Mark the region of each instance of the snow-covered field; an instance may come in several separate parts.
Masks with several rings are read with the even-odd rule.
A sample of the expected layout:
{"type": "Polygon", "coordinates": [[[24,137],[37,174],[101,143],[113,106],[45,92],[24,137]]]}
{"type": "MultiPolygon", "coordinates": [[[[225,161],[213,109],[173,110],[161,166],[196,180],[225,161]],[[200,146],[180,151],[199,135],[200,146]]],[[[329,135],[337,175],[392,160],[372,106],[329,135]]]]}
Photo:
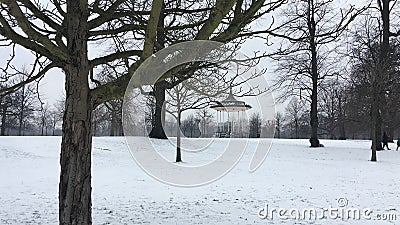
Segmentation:
{"type": "MultiPolygon", "coordinates": [[[[138,167],[130,154],[123,138],[95,137],[93,143],[92,185],[93,189],[93,224],[292,224],[400,224],[400,151],[394,151],[395,145],[391,145],[392,151],[378,151],[378,163],[368,162],[370,155],[370,141],[341,141],[323,140],[324,148],[314,149],[308,148],[308,140],[274,140],[268,156],[263,165],[254,173],[248,173],[248,166],[253,152],[247,151],[238,165],[228,174],[221,179],[211,184],[194,188],[180,188],[161,183],[150,177],[138,167]],[[277,209],[296,209],[300,211],[310,208],[321,210],[325,208],[338,208],[338,201],[348,203],[340,209],[355,208],[361,210],[370,209],[370,220],[365,219],[306,219],[298,220],[281,218],[275,213],[274,217],[262,220],[257,215],[260,208],[277,209]],[[378,220],[380,218],[392,219],[388,221],[378,220]]],[[[0,137],[0,224],[57,224],[58,190],[60,137],[0,137]]],[[[209,149],[200,153],[183,152],[183,160],[188,164],[204,163],[218,156],[226,139],[219,139],[214,142],[209,149]]],[[[166,159],[173,160],[175,148],[166,141],[158,140],[154,143],[166,159]]],[[[255,144],[255,140],[250,140],[250,147],[255,144]]]]}

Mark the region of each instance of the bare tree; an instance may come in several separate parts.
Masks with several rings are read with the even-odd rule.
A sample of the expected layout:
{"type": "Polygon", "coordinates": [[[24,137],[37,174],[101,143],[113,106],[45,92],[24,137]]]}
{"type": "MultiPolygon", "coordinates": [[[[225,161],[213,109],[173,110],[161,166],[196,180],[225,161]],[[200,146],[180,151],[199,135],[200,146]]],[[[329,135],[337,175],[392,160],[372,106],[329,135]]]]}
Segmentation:
{"type": "MultiPolygon", "coordinates": [[[[162,0],[146,1],[110,0],[98,0],[94,1],[82,0],[51,1],[47,2],[28,0],[15,1],[0,0],[0,25],[1,45],[11,48],[18,46],[27,49],[26,54],[32,54],[35,58],[31,69],[32,73],[22,81],[0,91],[7,92],[20,88],[25,84],[39,80],[52,68],[60,68],[64,71],[66,79],[65,84],[66,93],[60,163],[61,167],[59,189],[59,224],[91,224],[91,167],[92,125],[93,110],[102,103],[122,97],[132,75],[145,59],[152,55],[158,45],[157,38],[160,14],[164,11],[167,23],[163,26],[165,31],[180,30],[180,38],[171,38],[173,43],[186,40],[213,40],[227,43],[244,36],[249,24],[255,20],[279,7],[284,1],[270,1],[260,0],[250,1],[220,0],[199,4],[195,1],[170,1],[171,5],[166,4],[164,9],[162,0]],[[125,67],[123,74],[114,80],[105,82],[95,80],[96,67],[117,61],[123,63],[125,67]],[[89,43],[101,43],[119,47],[110,52],[96,51],[94,58],[89,59],[89,43]],[[188,16],[195,14],[205,15],[204,19],[185,20],[188,16]]],[[[5,67],[3,80],[9,79],[9,70],[15,59],[13,54],[5,67]]],[[[170,34],[166,32],[166,41],[170,34]]]]}
{"type": "Polygon", "coordinates": [[[13,97],[11,92],[11,94],[9,93],[10,94],[0,95],[0,105],[1,121],[0,136],[4,136],[6,133],[7,128],[9,127],[9,123],[8,118],[13,115],[12,112],[11,108],[13,105],[13,101],[12,103],[13,97]]]}
{"type": "Polygon", "coordinates": [[[193,114],[190,114],[189,116],[182,121],[182,128],[181,128],[185,137],[196,138],[200,137],[201,133],[200,129],[199,128],[200,119],[196,118],[193,114]]]}
{"type": "Polygon", "coordinates": [[[381,32],[380,33],[381,37],[380,42],[380,49],[376,71],[373,75],[372,83],[372,90],[374,90],[372,93],[371,116],[372,128],[372,147],[371,161],[377,161],[376,150],[380,150],[383,149],[381,145],[382,121],[382,116],[381,114],[382,108],[380,104],[380,99],[384,99],[384,85],[383,83],[389,75],[391,67],[388,63],[387,59],[389,58],[390,46],[390,37],[400,36],[400,30],[395,33],[391,31],[390,16],[391,12],[394,8],[396,1],[392,0],[378,0],[377,2],[379,11],[381,16],[381,21],[378,22],[378,27],[381,32]]]}
{"type": "Polygon", "coordinates": [[[60,115],[59,113],[56,109],[52,108],[51,108],[49,112],[49,124],[48,122],[50,129],[51,127],[52,132],[52,136],[55,136],[56,134],[57,125],[62,121],[62,116],[60,119],[60,115]]]}
{"type": "Polygon", "coordinates": [[[346,139],[345,124],[345,110],[346,98],[348,94],[346,92],[345,82],[341,80],[337,77],[328,80],[328,81],[321,85],[321,92],[320,96],[319,105],[321,120],[321,129],[326,131],[327,135],[332,139],[336,139],[337,138],[342,140],[346,139]]]}
{"type": "Polygon", "coordinates": [[[210,134],[209,133],[209,127],[212,122],[213,116],[212,112],[211,114],[209,110],[210,109],[204,108],[199,110],[196,113],[196,118],[197,116],[200,120],[201,128],[201,136],[204,137],[209,137],[212,135],[210,134]]]}
{"type": "Polygon", "coordinates": [[[262,119],[260,114],[258,113],[252,113],[249,119],[249,137],[252,138],[260,138],[261,132],[262,119]]]}
{"type": "Polygon", "coordinates": [[[167,89],[168,96],[166,110],[169,114],[173,115],[177,122],[177,147],[176,162],[182,162],[181,151],[181,130],[182,126],[181,122],[182,118],[182,113],[189,110],[194,109],[201,109],[208,106],[213,100],[212,98],[218,96],[220,90],[215,89],[212,91],[207,85],[202,87],[210,90],[206,91],[192,87],[200,87],[195,83],[197,82],[190,79],[177,85],[171,89],[167,89]]]}
{"type": "MultiPolygon", "coordinates": [[[[244,39],[255,34],[251,32],[247,27],[253,20],[271,12],[285,3],[285,1],[279,0],[266,3],[262,1],[246,2],[248,1],[233,1],[225,6],[235,3],[234,10],[223,18],[220,24],[223,28],[225,23],[236,23],[238,27],[229,26],[229,32],[220,32],[218,28],[215,30],[216,34],[207,34],[213,36],[212,40],[222,42],[229,42],[238,49],[240,44],[243,43],[244,39]],[[227,35],[232,36],[229,39],[227,35]]],[[[173,2],[164,1],[160,13],[159,20],[157,26],[158,31],[156,36],[157,44],[155,47],[156,51],[160,50],[166,46],[182,40],[199,39],[203,39],[201,34],[194,35],[198,30],[204,30],[203,21],[210,20],[202,10],[196,9],[192,13],[181,16],[188,21],[200,21],[192,24],[184,30],[174,29],[168,29],[168,21],[178,21],[177,15],[168,13],[169,4],[177,4],[173,2]]],[[[190,66],[189,69],[180,73],[173,74],[175,79],[163,79],[156,83],[152,92],[150,93],[155,99],[154,123],[151,131],[148,137],[163,139],[167,138],[162,127],[162,109],[165,99],[165,91],[193,76],[196,69],[201,66],[196,62],[191,70],[190,66]]],[[[214,7],[212,2],[204,2],[204,8],[210,9],[214,7]]],[[[190,2],[187,7],[198,7],[195,2],[190,2]]]]}
{"type": "Polygon", "coordinates": [[[262,120],[261,127],[261,132],[260,136],[261,138],[265,138],[274,137],[275,133],[277,130],[276,120],[262,120]]]}
{"type": "Polygon", "coordinates": [[[103,104],[106,106],[110,124],[109,136],[121,136],[123,135],[122,120],[122,109],[123,101],[122,99],[118,99],[116,100],[112,100],[103,104]]]}
{"type": "Polygon", "coordinates": [[[382,134],[383,117],[388,116],[389,112],[385,106],[390,93],[393,97],[394,92],[390,90],[395,82],[392,78],[396,76],[398,66],[396,62],[397,58],[396,53],[395,46],[391,46],[390,39],[391,36],[397,36],[400,32],[394,33],[390,32],[389,20],[391,10],[395,8],[394,1],[391,6],[389,1],[378,1],[378,6],[372,8],[363,18],[353,35],[353,49],[351,53],[352,71],[352,80],[354,89],[363,89],[368,95],[363,98],[368,101],[370,114],[372,143],[371,148],[372,152],[371,157],[371,161],[377,161],[377,155],[376,151],[382,150],[381,138],[382,134]]]}
{"type": "Polygon", "coordinates": [[[94,136],[109,135],[110,130],[109,127],[108,120],[109,122],[109,115],[107,111],[107,109],[103,103],[102,105],[98,106],[93,112],[93,134],[94,136]]]}
{"type": "Polygon", "coordinates": [[[38,111],[38,120],[37,120],[39,128],[40,134],[42,136],[47,136],[47,127],[49,127],[50,119],[49,121],[50,115],[50,107],[48,103],[46,102],[47,103],[42,103],[40,108],[38,111]]]}
{"type": "Polygon", "coordinates": [[[287,123],[288,123],[291,128],[292,133],[294,133],[294,138],[300,138],[299,131],[300,133],[300,128],[302,124],[302,120],[304,117],[305,111],[304,104],[297,99],[297,97],[293,97],[287,106],[285,110],[286,110],[286,115],[285,115],[287,123]]]}
{"type": "Polygon", "coordinates": [[[335,75],[338,72],[333,63],[338,59],[332,60],[332,49],[328,45],[332,46],[349,25],[365,8],[358,10],[351,6],[347,9],[335,9],[333,0],[291,0],[289,4],[283,10],[281,16],[287,19],[273,29],[269,29],[266,33],[274,37],[284,38],[288,43],[281,44],[277,52],[271,56],[273,59],[277,60],[278,66],[277,70],[281,75],[275,83],[275,88],[280,88],[283,92],[283,96],[293,95],[300,96],[305,95],[309,99],[310,105],[310,118],[311,134],[310,141],[311,147],[320,147],[318,136],[318,94],[319,84],[327,77],[335,75]]]}
{"type": "Polygon", "coordinates": [[[282,113],[281,112],[277,112],[275,116],[275,122],[276,136],[274,137],[278,138],[282,138],[281,137],[282,126],[284,121],[284,117],[282,113]]]}
{"type": "Polygon", "coordinates": [[[14,93],[14,103],[13,107],[18,121],[18,136],[23,135],[23,131],[25,127],[27,120],[33,116],[33,112],[35,111],[37,107],[38,97],[36,91],[36,87],[33,86],[29,84],[25,85],[23,85],[19,90],[14,93]]]}

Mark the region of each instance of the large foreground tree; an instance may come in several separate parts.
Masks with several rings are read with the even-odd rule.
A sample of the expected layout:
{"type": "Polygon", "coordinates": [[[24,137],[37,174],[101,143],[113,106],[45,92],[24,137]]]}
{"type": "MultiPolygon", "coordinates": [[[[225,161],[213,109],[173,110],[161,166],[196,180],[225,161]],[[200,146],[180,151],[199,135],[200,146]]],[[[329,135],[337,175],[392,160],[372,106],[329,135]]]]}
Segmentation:
{"type": "MultiPolygon", "coordinates": [[[[91,224],[91,159],[93,110],[100,104],[122,97],[131,77],[144,60],[153,54],[154,50],[160,46],[156,39],[159,32],[159,18],[163,9],[165,18],[170,16],[167,24],[163,26],[163,31],[180,30],[182,35],[175,42],[186,40],[213,40],[227,43],[239,37],[243,37],[242,33],[249,29],[248,24],[282,5],[285,1],[279,0],[274,1],[256,0],[250,2],[239,0],[215,0],[205,6],[195,1],[178,1],[172,5],[163,5],[163,0],[145,1],[113,0],[69,0],[61,1],[57,0],[46,2],[30,0],[0,0],[0,46],[14,48],[18,46],[17,53],[26,55],[28,59],[33,57],[32,70],[36,72],[14,86],[1,89],[1,92],[8,92],[20,89],[23,85],[40,79],[53,68],[61,68],[65,75],[65,89],[66,95],[63,122],[60,164],[61,170],[59,188],[59,224],[91,224]],[[124,74],[113,80],[105,82],[95,81],[96,67],[106,65],[117,61],[123,62],[126,69],[124,74]],[[100,54],[101,50],[88,47],[93,43],[102,43],[102,46],[119,43],[121,48],[117,50],[100,54]],[[196,14],[206,15],[203,20],[187,20],[187,15],[196,14]]],[[[7,67],[17,61],[13,53],[7,63],[2,80],[15,79],[7,74],[7,67]]],[[[168,31],[165,38],[168,39],[168,31]]]]}

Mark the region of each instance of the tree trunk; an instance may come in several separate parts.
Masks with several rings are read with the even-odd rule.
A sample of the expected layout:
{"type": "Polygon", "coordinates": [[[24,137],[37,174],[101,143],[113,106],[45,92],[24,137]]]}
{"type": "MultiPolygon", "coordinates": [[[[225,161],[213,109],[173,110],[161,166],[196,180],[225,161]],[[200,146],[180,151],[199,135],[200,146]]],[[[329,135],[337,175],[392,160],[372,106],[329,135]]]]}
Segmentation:
{"type": "Polygon", "coordinates": [[[339,140],[346,140],[345,122],[345,111],[343,110],[343,106],[341,97],[338,98],[339,114],[339,140]]]}
{"type": "Polygon", "coordinates": [[[45,127],[44,123],[44,119],[42,117],[42,119],[41,123],[42,121],[41,126],[41,136],[44,136],[44,125],[45,127]]]}
{"type": "Polygon", "coordinates": [[[53,122],[52,131],[52,136],[55,136],[55,132],[56,122],[56,118],[53,118],[53,122]]]}
{"type": "Polygon", "coordinates": [[[180,162],[182,161],[181,156],[181,112],[181,106],[180,104],[181,102],[179,90],[177,93],[176,91],[177,113],[177,118],[176,116],[177,122],[177,147],[176,162],[180,162]]]}
{"type": "Polygon", "coordinates": [[[178,108],[177,125],[177,147],[176,162],[180,162],[182,161],[181,156],[181,128],[180,130],[181,126],[181,114],[179,106],[179,102],[178,104],[178,108]]]}
{"type": "Polygon", "coordinates": [[[91,102],[89,84],[88,85],[89,64],[87,54],[87,36],[88,3],[84,0],[67,0],[67,9],[66,20],[67,46],[70,57],[64,68],[66,80],[65,87],[66,91],[65,110],[63,118],[63,131],[60,162],[61,166],[61,170],[59,188],[59,223],[63,225],[80,225],[92,224],[91,213],[91,158],[92,136],[92,129],[91,124],[93,111],[91,102]]]}
{"type": "Polygon", "coordinates": [[[371,147],[372,151],[371,160],[372,162],[376,162],[377,160],[377,147],[379,142],[377,140],[377,135],[378,131],[377,126],[378,112],[379,114],[378,102],[376,90],[372,90],[372,95],[371,114],[371,121],[372,127],[371,131],[372,137],[372,145],[371,147]]]}
{"type": "Polygon", "coordinates": [[[25,86],[23,86],[21,90],[21,93],[20,112],[18,116],[18,120],[19,124],[18,129],[18,136],[21,136],[23,125],[23,121],[25,105],[25,86]]]}
{"type": "Polygon", "coordinates": [[[156,101],[155,108],[154,121],[155,119],[154,124],[151,131],[149,135],[150,138],[167,139],[167,137],[163,128],[162,117],[162,108],[165,101],[165,87],[164,82],[159,82],[154,85],[154,96],[156,101]]]}
{"type": "Polygon", "coordinates": [[[119,132],[119,136],[124,136],[124,132],[123,128],[122,119],[120,119],[122,118],[118,119],[119,132]]]}
{"type": "Polygon", "coordinates": [[[376,150],[383,150],[382,141],[382,116],[380,111],[380,107],[379,98],[378,96],[375,105],[377,111],[375,115],[376,117],[375,123],[376,123],[375,131],[376,133],[375,139],[376,145],[376,150]]]}
{"type": "Polygon", "coordinates": [[[317,48],[315,40],[316,24],[314,18],[314,7],[311,3],[309,10],[310,16],[310,20],[308,24],[309,29],[310,33],[310,49],[312,57],[311,61],[312,77],[312,84],[311,105],[310,116],[311,134],[310,141],[311,147],[321,147],[318,139],[318,115],[317,106],[318,96],[317,98],[318,90],[317,92],[318,84],[318,79],[317,56],[317,48]]]}
{"type": "Polygon", "coordinates": [[[390,44],[389,40],[390,36],[390,3],[389,5],[390,0],[382,0],[382,9],[381,13],[383,30],[382,31],[383,36],[382,39],[380,57],[380,62],[378,66],[381,67],[378,71],[379,74],[375,74],[378,76],[377,82],[379,82],[378,87],[378,95],[379,101],[376,103],[378,107],[376,123],[376,150],[383,150],[382,142],[382,125],[383,121],[382,116],[382,110],[386,110],[381,106],[381,101],[385,98],[384,94],[383,85],[386,80],[387,80],[388,76],[388,72],[387,61],[389,53],[390,48],[390,44]]]}
{"type": "Polygon", "coordinates": [[[23,112],[21,112],[19,116],[19,121],[18,119],[19,124],[18,129],[18,136],[21,136],[22,132],[23,124],[23,112]]]}
{"type": "Polygon", "coordinates": [[[116,118],[115,111],[111,111],[111,120],[110,131],[109,135],[111,136],[115,136],[116,124],[116,118]]]}
{"type": "Polygon", "coordinates": [[[313,71],[315,70],[315,72],[313,72],[313,79],[312,78],[313,85],[311,99],[311,109],[310,114],[311,136],[310,141],[311,147],[320,147],[320,144],[318,138],[318,121],[317,100],[317,77],[318,77],[316,65],[316,53],[314,54],[313,52],[313,71]]]}
{"type": "Polygon", "coordinates": [[[7,107],[5,106],[3,106],[2,111],[2,123],[0,131],[0,136],[5,136],[6,126],[7,109],[7,107]]]}
{"type": "MultiPolygon", "coordinates": [[[[154,124],[151,131],[149,135],[150,138],[167,139],[165,132],[162,125],[163,123],[162,107],[165,101],[165,93],[166,89],[165,86],[165,82],[161,81],[162,82],[157,82],[154,86],[154,95],[156,102],[156,106],[154,118],[155,118],[154,124]]],[[[157,49],[158,51],[165,47],[166,38],[164,28],[165,17],[164,12],[165,7],[165,3],[163,0],[159,18],[157,24],[157,33],[156,37],[158,45],[157,49]]]]}

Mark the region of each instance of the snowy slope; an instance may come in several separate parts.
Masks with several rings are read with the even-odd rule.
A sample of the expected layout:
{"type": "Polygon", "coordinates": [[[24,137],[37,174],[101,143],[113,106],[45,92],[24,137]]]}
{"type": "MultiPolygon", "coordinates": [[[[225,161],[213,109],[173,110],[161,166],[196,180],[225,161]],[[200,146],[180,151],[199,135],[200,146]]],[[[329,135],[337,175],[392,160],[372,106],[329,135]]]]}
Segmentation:
{"type": "MultiPolygon", "coordinates": [[[[271,150],[264,164],[254,173],[248,173],[248,166],[252,155],[252,151],[247,151],[239,164],[226,176],[214,183],[196,188],[178,188],[161,183],[150,177],[137,166],[131,156],[123,138],[95,137],[93,143],[93,174],[92,178],[93,196],[93,224],[100,224],[400,224],[400,151],[383,151],[378,153],[378,163],[369,162],[370,154],[370,141],[341,141],[323,140],[324,148],[309,149],[307,140],[274,140],[271,150]],[[257,215],[258,210],[267,204],[271,208],[279,208],[292,209],[338,207],[337,199],[345,198],[349,201],[346,207],[369,208],[373,210],[370,220],[331,220],[305,220],[281,219],[276,216],[272,219],[262,220],[257,215]],[[397,215],[397,221],[377,221],[376,216],[397,215]]],[[[0,220],[0,224],[57,224],[59,160],[60,137],[0,137],[0,220]]],[[[196,165],[205,163],[221,154],[226,139],[214,140],[209,150],[198,153],[183,152],[184,165],[196,165]]],[[[172,161],[174,157],[174,147],[168,140],[158,140],[153,143],[165,158],[172,161]]],[[[200,140],[185,140],[186,145],[197,146],[200,140]]],[[[251,140],[250,149],[256,142],[251,140]]],[[[143,139],[138,138],[138,147],[143,139]]],[[[391,149],[396,149],[392,143],[391,149]]]]}

